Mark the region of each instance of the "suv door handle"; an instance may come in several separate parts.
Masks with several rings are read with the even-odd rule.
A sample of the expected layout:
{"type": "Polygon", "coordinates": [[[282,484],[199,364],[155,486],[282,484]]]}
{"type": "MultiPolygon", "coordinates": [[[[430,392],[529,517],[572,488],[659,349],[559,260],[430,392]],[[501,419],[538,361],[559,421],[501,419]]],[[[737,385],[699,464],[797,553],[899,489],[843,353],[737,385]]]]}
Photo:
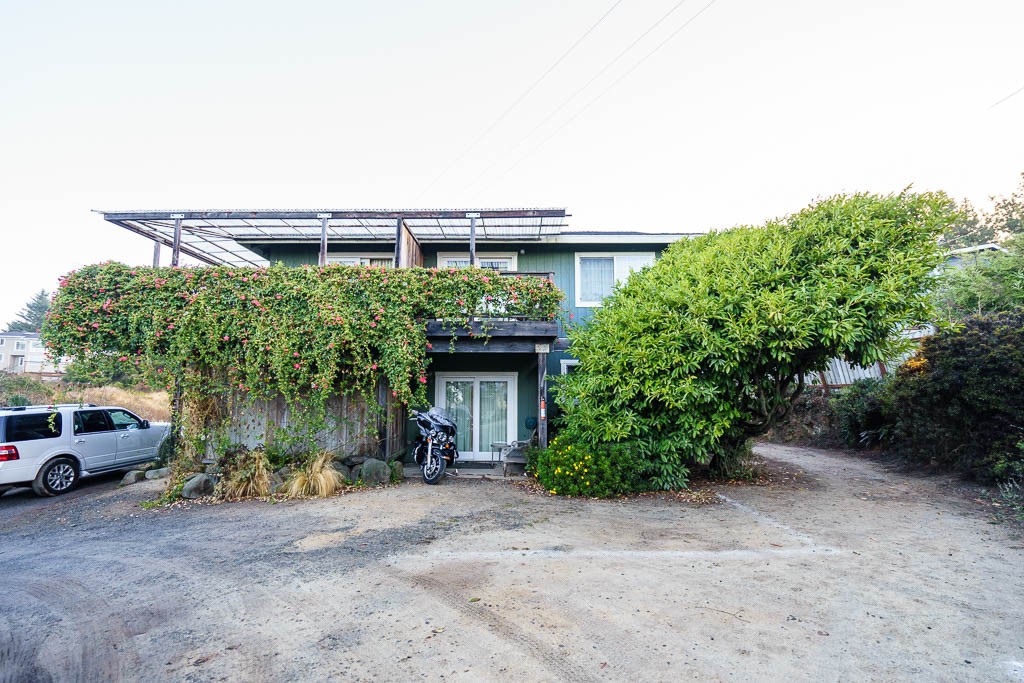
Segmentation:
{"type": "Polygon", "coordinates": [[[130,434],[126,433],[120,436],[121,439],[125,439],[129,438],[130,434]]]}
{"type": "Polygon", "coordinates": [[[85,443],[86,440],[83,438],[79,438],[74,440],[75,443],[85,443]]]}

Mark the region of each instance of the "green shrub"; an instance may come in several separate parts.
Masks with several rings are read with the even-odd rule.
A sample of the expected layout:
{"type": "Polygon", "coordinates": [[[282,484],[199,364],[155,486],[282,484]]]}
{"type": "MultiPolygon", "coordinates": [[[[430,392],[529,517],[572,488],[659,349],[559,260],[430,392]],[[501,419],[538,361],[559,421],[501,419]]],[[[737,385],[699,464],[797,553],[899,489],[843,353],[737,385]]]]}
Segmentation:
{"type": "Polygon", "coordinates": [[[47,404],[55,401],[59,396],[58,387],[53,383],[45,382],[23,374],[13,374],[0,371],[0,406],[15,406],[37,404],[47,404]]]}
{"type": "Polygon", "coordinates": [[[553,440],[547,449],[535,451],[534,457],[528,459],[528,469],[549,492],[560,495],[607,498],[639,490],[642,486],[640,472],[644,462],[632,452],[628,444],[617,444],[598,447],[589,447],[563,434],[553,440]]]}
{"type": "Polygon", "coordinates": [[[1024,435],[1024,308],[1014,312],[967,318],[961,328],[940,333],[925,340],[918,354],[900,368],[885,395],[885,410],[894,424],[893,443],[899,452],[918,462],[935,465],[982,480],[1007,479],[1024,475],[1024,451],[1018,445],[1024,435]]]}
{"type": "Polygon", "coordinates": [[[1024,521],[1024,479],[1016,478],[1012,478],[1004,482],[1000,483],[998,487],[1000,496],[1001,505],[1005,507],[1010,515],[1020,521],[1024,521]]]}
{"type": "Polygon", "coordinates": [[[872,378],[856,380],[853,384],[838,391],[829,402],[833,415],[833,424],[844,446],[851,448],[871,447],[884,442],[891,430],[891,423],[885,413],[883,397],[887,385],[884,380],[872,378]]]}
{"type": "Polygon", "coordinates": [[[573,353],[581,360],[576,370],[558,381],[556,399],[566,426],[590,454],[611,443],[630,444],[630,452],[644,461],[645,486],[673,490],[685,486],[690,467],[708,465],[721,471],[733,468],[744,443],[784,418],[803,389],[802,378],[837,357],[865,366],[893,356],[899,345],[891,330],[932,317],[932,303],[926,294],[942,254],[935,240],[953,218],[945,195],[906,193],[898,195],[860,195],[826,199],[792,216],[757,227],[742,227],[676,242],[650,267],[632,274],[595,312],[589,323],[570,330],[573,353]]]}

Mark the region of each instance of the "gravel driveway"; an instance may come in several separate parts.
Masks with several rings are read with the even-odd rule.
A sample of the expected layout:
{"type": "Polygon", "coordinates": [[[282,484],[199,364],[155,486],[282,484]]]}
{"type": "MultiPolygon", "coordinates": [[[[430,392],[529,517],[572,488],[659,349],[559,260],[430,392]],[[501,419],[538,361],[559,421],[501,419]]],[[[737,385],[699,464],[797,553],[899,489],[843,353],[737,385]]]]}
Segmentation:
{"type": "Polygon", "coordinates": [[[610,502],[562,499],[529,493],[504,482],[451,479],[433,488],[415,482],[318,501],[205,505],[145,511],[137,503],[158,495],[158,481],[117,489],[115,477],[93,482],[66,497],[40,500],[21,490],[0,497],[0,680],[307,681],[455,680],[596,681],[756,680],[805,681],[1024,681],[1024,544],[1011,527],[990,524],[982,508],[952,491],[946,479],[893,473],[875,462],[809,449],[762,445],[758,452],[789,474],[770,486],[720,486],[718,504],[698,506],[664,496],[610,502]]]}

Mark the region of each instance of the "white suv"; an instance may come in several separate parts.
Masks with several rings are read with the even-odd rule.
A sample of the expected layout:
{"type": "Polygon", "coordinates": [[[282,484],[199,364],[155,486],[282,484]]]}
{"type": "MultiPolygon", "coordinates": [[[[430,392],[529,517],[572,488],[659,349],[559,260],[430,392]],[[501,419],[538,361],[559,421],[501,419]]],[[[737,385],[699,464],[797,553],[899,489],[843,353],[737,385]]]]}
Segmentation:
{"type": "Polygon", "coordinates": [[[120,407],[103,407],[90,404],[67,404],[0,408],[0,493],[14,485],[30,485],[38,495],[58,495],[69,491],[82,477],[127,467],[157,459],[159,447],[171,429],[168,423],[151,423],[120,407]]]}

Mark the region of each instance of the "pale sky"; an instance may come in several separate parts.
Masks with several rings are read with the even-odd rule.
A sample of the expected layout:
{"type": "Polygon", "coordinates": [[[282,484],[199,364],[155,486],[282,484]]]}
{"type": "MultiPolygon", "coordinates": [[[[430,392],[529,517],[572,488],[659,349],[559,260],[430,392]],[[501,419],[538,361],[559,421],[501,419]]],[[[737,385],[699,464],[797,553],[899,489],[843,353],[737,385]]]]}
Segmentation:
{"type": "Polygon", "coordinates": [[[152,244],[102,220],[91,209],[432,208],[566,206],[572,229],[700,231],[762,221],[801,209],[817,197],[856,191],[942,190],[987,208],[989,196],[1009,194],[1024,169],[1024,91],[1006,99],[1024,86],[1024,3],[1016,0],[715,0],[542,0],[324,1],[37,2],[0,0],[0,215],[4,221],[0,254],[0,326],[11,319],[35,291],[55,289],[59,275],[83,265],[111,259],[142,265],[152,262],[152,244]],[[605,66],[676,6],[675,10],[610,67],[605,66]],[[567,56],[565,52],[608,13],[567,56]]]}

